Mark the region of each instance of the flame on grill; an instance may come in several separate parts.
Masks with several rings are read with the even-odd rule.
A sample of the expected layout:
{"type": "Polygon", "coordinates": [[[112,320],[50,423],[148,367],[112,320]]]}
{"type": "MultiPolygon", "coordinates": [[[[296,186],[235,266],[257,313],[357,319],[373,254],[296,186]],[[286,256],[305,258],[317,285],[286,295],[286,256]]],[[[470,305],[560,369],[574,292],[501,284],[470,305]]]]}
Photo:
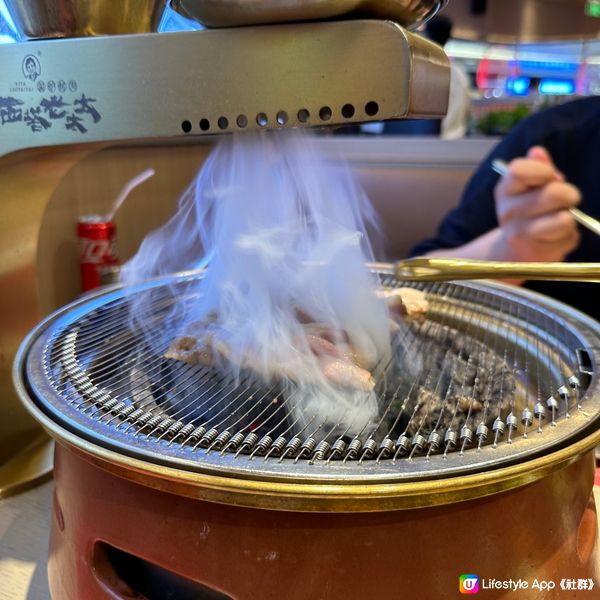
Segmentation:
{"type": "MultiPolygon", "coordinates": [[[[365,264],[374,257],[367,232],[377,230],[377,219],[370,202],[342,160],[329,160],[320,155],[311,136],[294,132],[265,132],[230,136],[221,140],[182,199],[175,215],[164,226],[150,234],[122,273],[125,283],[132,284],[158,275],[206,267],[206,275],[196,285],[194,305],[187,310],[173,310],[166,330],[176,332],[175,346],[169,350],[171,357],[208,362],[238,378],[251,372],[266,384],[284,383],[305,414],[339,424],[352,433],[353,422],[362,426],[376,415],[377,407],[370,372],[390,361],[390,329],[387,303],[375,294],[377,283],[365,264]]],[[[132,318],[136,327],[147,328],[147,338],[164,355],[166,339],[147,326],[151,294],[134,302],[132,318]]]]}

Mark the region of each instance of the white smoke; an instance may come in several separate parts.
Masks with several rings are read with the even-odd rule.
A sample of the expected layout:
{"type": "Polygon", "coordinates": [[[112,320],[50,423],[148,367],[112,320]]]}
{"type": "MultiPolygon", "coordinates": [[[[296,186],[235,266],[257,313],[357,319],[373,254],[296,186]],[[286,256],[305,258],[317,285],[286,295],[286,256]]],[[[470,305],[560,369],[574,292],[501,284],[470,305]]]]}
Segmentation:
{"type": "MultiPolygon", "coordinates": [[[[227,136],[220,141],[181,200],[177,212],[166,225],[147,236],[135,257],[123,269],[123,281],[130,285],[153,277],[207,266],[205,276],[198,280],[194,303],[178,326],[178,333],[194,337],[210,347],[221,368],[238,375],[241,369],[255,373],[265,383],[284,380],[295,388],[303,411],[345,426],[351,433],[355,422],[362,425],[377,414],[375,393],[343,384],[344,372],[325,376],[328,348],[315,353],[315,331],[371,370],[390,359],[390,336],[387,305],[373,294],[377,283],[365,265],[373,256],[366,230],[376,228],[376,216],[366,196],[343,161],[324,159],[311,135],[285,131],[227,136]]],[[[146,314],[148,307],[134,305],[134,314],[146,314]]],[[[326,368],[336,370],[335,361],[326,368]]]]}

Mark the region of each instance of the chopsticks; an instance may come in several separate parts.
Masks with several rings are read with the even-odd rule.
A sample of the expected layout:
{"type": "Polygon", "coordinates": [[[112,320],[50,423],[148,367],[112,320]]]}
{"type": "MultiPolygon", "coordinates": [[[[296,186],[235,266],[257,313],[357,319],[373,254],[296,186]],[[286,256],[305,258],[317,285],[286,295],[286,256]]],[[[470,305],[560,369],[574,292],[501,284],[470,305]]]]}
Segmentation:
{"type": "MultiPolygon", "coordinates": [[[[575,207],[568,210],[575,220],[583,226],[594,233],[600,236],[600,222],[575,207]]],[[[508,163],[500,159],[494,159],[492,162],[492,169],[497,173],[502,176],[506,175],[508,172],[508,163]]]]}

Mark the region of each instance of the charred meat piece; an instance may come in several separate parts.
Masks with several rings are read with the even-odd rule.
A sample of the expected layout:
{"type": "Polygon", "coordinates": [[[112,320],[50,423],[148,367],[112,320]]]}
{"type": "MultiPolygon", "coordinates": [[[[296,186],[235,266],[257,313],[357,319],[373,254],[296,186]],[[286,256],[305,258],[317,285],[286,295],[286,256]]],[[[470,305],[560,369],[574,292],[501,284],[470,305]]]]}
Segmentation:
{"type": "Polygon", "coordinates": [[[428,325],[417,324],[418,342],[412,348],[423,357],[423,371],[414,389],[405,380],[405,370],[398,367],[399,361],[395,362],[389,373],[390,389],[401,389],[389,414],[396,415],[406,400],[402,419],[398,422],[396,434],[406,430],[409,436],[413,436],[419,428],[425,438],[432,431],[444,432],[450,427],[458,432],[469,421],[473,429],[480,421],[490,427],[500,407],[519,401],[515,394],[520,394],[517,382],[517,375],[501,355],[495,353],[478,340],[470,337],[449,326],[428,321],[428,325]]]}

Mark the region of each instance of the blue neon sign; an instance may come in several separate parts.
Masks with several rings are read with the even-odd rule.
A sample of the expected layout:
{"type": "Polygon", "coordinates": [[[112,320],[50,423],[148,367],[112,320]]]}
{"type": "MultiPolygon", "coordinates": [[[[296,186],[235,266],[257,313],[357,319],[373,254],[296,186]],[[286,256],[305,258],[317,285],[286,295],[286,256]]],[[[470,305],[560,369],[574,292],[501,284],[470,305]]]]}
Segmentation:
{"type": "Polygon", "coordinates": [[[517,96],[524,96],[529,94],[530,88],[530,77],[512,77],[507,79],[506,84],[506,91],[511,94],[517,96]]]}
{"type": "Polygon", "coordinates": [[[567,95],[575,93],[575,82],[570,79],[541,79],[538,88],[539,94],[554,95],[567,95]]]}

